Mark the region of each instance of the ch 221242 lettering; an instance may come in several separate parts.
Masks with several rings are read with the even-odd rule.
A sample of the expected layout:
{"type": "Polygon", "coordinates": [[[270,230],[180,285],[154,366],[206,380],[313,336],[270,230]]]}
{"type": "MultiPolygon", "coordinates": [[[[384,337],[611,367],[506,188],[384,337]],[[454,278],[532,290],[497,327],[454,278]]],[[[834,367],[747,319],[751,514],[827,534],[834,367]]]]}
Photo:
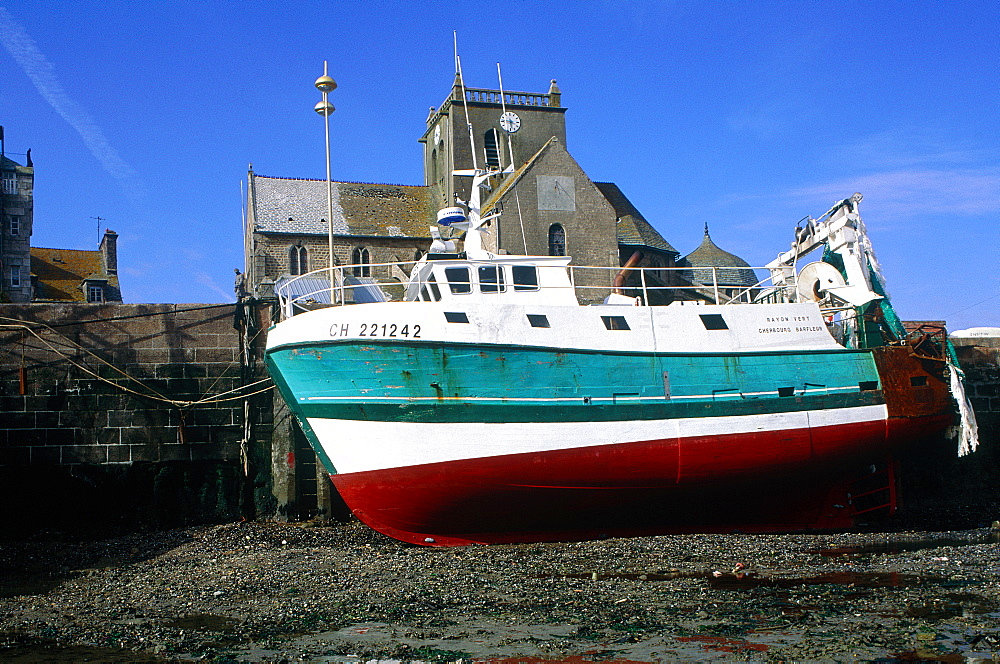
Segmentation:
{"type": "MultiPolygon", "coordinates": [[[[394,323],[360,323],[360,330],[356,336],[370,338],[420,338],[421,326],[417,324],[407,324],[401,325],[394,323]]],[[[350,332],[350,324],[341,324],[330,327],[330,337],[344,337],[353,336],[350,332]]]]}

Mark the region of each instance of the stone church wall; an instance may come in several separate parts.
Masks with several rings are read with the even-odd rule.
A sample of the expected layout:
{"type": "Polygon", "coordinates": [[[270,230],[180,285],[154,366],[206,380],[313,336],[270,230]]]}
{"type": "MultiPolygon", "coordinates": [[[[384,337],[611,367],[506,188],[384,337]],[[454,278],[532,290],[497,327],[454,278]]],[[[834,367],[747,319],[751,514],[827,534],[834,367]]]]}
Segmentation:
{"type": "MultiPolygon", "coordinates": [[[[307,250],[308,272],[324,268],[328,265],[329,245],[327,236],[274,236],[259,234],[256,238],[258,258],[262,263],[257,273],[269,275],[273,279],[277,275],[289,274],[289,246],[304,246],[307,250]]],[[[430,239],[402,237],[371,237],[359,236],[347,238],[334,236],[334,256],[336,265],[348,265],[354,262],[354,249],[365,248],[369,253],[369,264],[405,262],[416,260],[416,252],[425,253],[430,245],[430,239]]],[[[386,267],[372,268],[379,273],[371,276],[383,279],[393,277],[386,267]]]]}

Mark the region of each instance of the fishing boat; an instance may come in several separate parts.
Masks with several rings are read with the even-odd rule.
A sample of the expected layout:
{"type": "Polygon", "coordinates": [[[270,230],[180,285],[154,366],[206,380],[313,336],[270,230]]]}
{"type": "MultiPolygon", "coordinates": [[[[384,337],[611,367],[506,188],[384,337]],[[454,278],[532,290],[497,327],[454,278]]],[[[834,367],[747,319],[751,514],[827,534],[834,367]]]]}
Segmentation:
{"type": "Polygon", "coordinates": [[[484,250],[481,235],[491,215],[481,216],[479,191],[498,171],[479,170],[456,172],[474,178],[469,202],[441,211],[430,252],[414,263],[370,265],[372,278],[355,278],[353,266],[337,266],[298,277],[277,288],[284,319],[268,331],[265,363],[344,501],[364,524],[404,542],[434,546],[572,540],[659,533],[788,531],[850,527],[873,512],[885,513],[896,508],[893,454],[901,447],[953,425],[961,381],[943,334],[904,328],[892,309],[854,195],[796,228],[791,248],[760,270],[767,278],[737,293],[720,289],[717,269],[705,283],[671,286],[681,293],[667,306],[650,306],[657,283],[641,269],[574,266],[570,257],[495,254],[484,250]],[[804,256],[820,249],[822,258],[801,266],[804,256]]]}

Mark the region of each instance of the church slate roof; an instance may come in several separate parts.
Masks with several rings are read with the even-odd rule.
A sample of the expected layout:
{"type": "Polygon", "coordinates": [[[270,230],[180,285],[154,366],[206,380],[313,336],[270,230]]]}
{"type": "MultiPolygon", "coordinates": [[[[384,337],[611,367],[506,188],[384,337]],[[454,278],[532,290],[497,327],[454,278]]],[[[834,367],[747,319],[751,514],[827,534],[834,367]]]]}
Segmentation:
{"type": "Polygon", "coordinates": [[[615,183],[605,182],[593,182],[613,207],[618,218],[617,223],[618,244],[632,246],[644,246],[679,255],[678,251],[671,246],[648,222],[615,183]]]}
{"type": "MultiPolygon", "coordinates": [[[[704,237],[700,246],[685,257],[677,264],[682,267],[697,268],[733,268],[731,269],[718,269],[716,273],[719,284],[723,286],[752,287],[758,283],[758,278],[747,262],[741,258],[718,247],[711,239],[706,225],[704,237]]],[[[692,269],[690,273],[692,279],[703,284],[711,284],[713,280],[713,271],[709,269],[692,269]]]]}
{"type": "MultiPolygon", "coordinates": [[[[430,188],[425,186],[343,182],[332,182],[333,230],[335,235],[402,237],[429,237],[429,227],[435,223],[436,210],[431,202],[430,188]]],[[[328,210],[327,182],[323,180],[281,178],[251,174],[251,195],[256,232],[277,234],[328,235],[326,219],[328,210]]]]}
{"type": "Polygon", "coordinates": [[[121,301],[117,275],[109,275],[104,270],[102,253],[98,250],[77,250],[31,247],[31,273],[36,279],[34,301],[87,302],[87,294],[83,286],[84,280],[106,281],[108,286],[105,290],[106,301],[121,301]]]}

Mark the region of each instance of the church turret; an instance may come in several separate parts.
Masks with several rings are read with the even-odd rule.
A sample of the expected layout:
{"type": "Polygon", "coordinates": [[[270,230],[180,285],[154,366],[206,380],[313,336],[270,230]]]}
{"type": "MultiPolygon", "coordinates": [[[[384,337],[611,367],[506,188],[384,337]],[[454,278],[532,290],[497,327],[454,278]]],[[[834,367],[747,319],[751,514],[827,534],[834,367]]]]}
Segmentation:
{"type": "Polygon", "coordinates": [[[745,299],[753,293],[746,289],[753,289],[758,283],[758,278],[748,262],[737,256],[718,247],[710,237],[708,225],[706,222],[702,241],[699,247],[678,262],[679,266],[691,268],[685,275],[695,286],[704,286],[706,294],[711,293],[714,298],[714,288],[718,286],[720,299],[724,300],[744,294],[740,299],[745,299]]]}
{"type": "Polygon", "coordinates": [[[549,106],[559,107],[561,103],[561,92],[557,85],[556,79],[551,79],[548,95],[549,95],[549,106]]]}

